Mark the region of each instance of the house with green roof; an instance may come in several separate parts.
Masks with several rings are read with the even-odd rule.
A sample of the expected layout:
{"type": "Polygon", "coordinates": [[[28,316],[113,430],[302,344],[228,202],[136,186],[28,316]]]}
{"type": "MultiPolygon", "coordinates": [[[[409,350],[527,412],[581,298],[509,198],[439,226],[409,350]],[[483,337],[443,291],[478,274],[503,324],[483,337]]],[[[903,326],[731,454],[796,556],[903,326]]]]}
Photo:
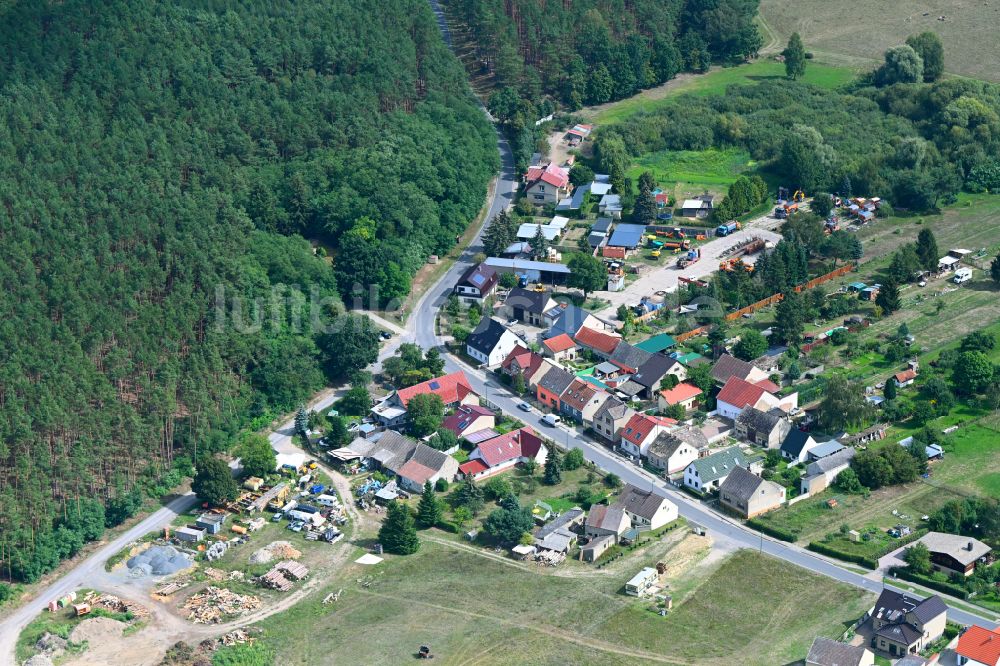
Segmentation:
{"type": "Polygon", "coordinates": [[[675,339],[670,334],[662,333],[634,345],[635,347],[651,353],[659,353],[674,347],[676,343],[675,339]]]}
{"type": "Polygon", "coordinates": [[[704,356],[696,352],[689,352],[677,356],[676,359],[685,366],[689,367],[709,362],[704,356]]]}
{"type": "Polygon", "coordinates": [[[738,467],[759,475],[763,470],[762,457],[758,454],[747,455],[739,446],[732,446],[690,463],[684,471],[684,485],[700,493],[708,493],[718,489],[732,471],[738,467]]]}

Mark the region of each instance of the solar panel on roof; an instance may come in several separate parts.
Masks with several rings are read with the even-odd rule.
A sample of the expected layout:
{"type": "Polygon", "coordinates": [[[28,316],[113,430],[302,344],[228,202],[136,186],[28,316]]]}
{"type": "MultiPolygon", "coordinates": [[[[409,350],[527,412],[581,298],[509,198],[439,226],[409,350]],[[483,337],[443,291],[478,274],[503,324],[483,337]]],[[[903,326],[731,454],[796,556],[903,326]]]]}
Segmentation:
{"type": "Polygon", "coordinates": [[[431,381],[429,385],[432,390],[437,390],[441,387],[440,386],[439,382],[435,380],[436,381],[431,381]]]}
{"type": "Polygon", "coordinates": [[[481,286],[485,280],[483,275],[477,273],[471,277],[473,284],[477,286],[481,286]]]}

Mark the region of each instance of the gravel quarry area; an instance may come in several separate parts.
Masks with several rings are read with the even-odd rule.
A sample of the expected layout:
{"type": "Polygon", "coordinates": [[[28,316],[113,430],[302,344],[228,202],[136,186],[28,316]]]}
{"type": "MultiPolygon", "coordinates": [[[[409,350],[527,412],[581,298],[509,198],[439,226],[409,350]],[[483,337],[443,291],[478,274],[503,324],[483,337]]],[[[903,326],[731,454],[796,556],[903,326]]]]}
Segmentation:
{"type": "Polygon", "coordinates": [[[173,574],[186,569],[192,566],[192,561],[188,556],[171,546],[154,546],[141,553],[130,558],[127,562],[130,577],[140,577],[152,575],[160,576],[173,574]]]}

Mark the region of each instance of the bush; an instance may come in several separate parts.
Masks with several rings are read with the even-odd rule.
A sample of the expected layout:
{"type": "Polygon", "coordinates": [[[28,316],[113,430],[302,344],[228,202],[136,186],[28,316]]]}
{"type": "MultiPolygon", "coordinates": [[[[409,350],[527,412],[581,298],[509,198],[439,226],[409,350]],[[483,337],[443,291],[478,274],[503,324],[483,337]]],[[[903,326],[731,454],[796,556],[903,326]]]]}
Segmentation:
{"type": "Polygon", "coordinates": [[[788,542],[795,542],[799,535],[798,531],[787,530],[770,525],[755,519],[750,519],[746,524],[750,527],[780,540],[788,542]]]}
{"type": "Polygon", "coordinates": [[[966,599],[967,595],[966,589],[962,586],[949,582],[938,580],[928,575],[919,574],[911,570],[907,567],[895,567],[891,569],[891,573],[902,579],[917,583],[925,587],[954,596],[961,599],[966,599]]]}

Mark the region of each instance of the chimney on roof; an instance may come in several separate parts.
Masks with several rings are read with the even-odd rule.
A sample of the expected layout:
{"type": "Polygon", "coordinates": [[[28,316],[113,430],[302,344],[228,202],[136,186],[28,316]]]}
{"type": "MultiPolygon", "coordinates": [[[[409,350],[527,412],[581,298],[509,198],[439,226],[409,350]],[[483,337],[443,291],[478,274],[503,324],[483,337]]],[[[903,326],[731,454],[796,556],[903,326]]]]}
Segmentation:
{"type": "Polygon", "coordinates": [[[966,544],[966,549],[971,552],[974,548],[974,544],[971,540],[966,544]]]}

